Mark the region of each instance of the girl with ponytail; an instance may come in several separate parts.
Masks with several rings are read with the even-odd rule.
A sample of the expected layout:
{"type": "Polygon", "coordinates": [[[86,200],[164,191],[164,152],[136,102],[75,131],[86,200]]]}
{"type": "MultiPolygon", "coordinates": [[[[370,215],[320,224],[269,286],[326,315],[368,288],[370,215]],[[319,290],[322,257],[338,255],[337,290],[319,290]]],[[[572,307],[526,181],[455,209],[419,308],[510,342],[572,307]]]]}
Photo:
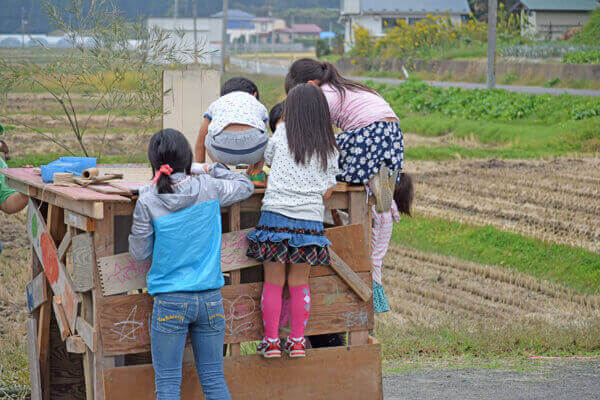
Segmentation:
{"type": "Polygon", "coordinates": [[[253,193],[254,187],[248,177],[232,172],[221,164],[206,165],[196,169],[201,175],[192,175],[192,150],[184,135],[174,129],[164,129],[154,134],[149,143],[148,157],[155,175],[152,184],[142,188],[134,210],[132,230],[129,239],[129,252],[134,259],[142,261],[152,257],[152,264],[147,276],[147,289],[154,299],[150,328],[151,350],[154,368],[157,399],[179,399],[184,345],[189,331],[191,336],[197,370],[206,400],[230,399],[223,372],[222,351],[224,338],[225,318],[220,289],[224,283],[220,265],[221,229],[220,206],[227,206],[245,199],[253,193]]]}
{"type": "Polygon", "coordinates": [[[337,178],[343,181],[368,185],[373,190],[377,200],[377,211],[381,213],[390,211],[392,205],[395,182],[399,180],[403,161],[404,146],[398,118],[388,103],[373,89],[363,84],[343,77],[333,64],[303,57],[292,64],[285,80],[286,93],[297,85],[303,83],[310,83],[320,86],[327,100],[333,124],[344,131],[336,137],[340,151],[339,165],[342,172],[337,178]]]}

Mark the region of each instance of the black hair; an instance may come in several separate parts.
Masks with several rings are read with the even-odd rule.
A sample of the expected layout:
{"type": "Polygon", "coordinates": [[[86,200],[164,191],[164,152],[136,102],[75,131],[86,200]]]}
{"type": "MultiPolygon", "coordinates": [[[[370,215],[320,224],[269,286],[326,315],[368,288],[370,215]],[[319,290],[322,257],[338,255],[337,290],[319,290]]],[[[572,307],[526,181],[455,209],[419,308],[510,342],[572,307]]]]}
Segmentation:
{"type": "Polygon", "coordinates": [[[414,196],[414,188],[412,179],[411,175],[405,173],[401,173],[399,179],[396,183],[393,196],[395,202],[398,208],[399,212],[407,215],[411,217],[411,207],[413,202],[414,196]]]}
{"type": "MultiPolygon", "coordinates": [[[[148,158],[151,164],[154,176],[162,165],[168,164],[173,169],[173,173],[182,172],[190,175],[191,166],[193,159],[193,154],[188,141],[182,133],[173,129],[164,129],[155,133],[150,140],[148,150],[148,158]]],[[[170,176],[162,174],[156,183],[158,193],[173,193],[170,176]]]]}
{"type": "Polygon", "coordinates": [[[357,91],[365,91],[379,95],[375,90],[361,83],[343,77],[334,65],[328,62],[321,62],[317,60],[309,58],[302,58],[295,61],[291,66],[285,79],[285,89],[287,93],[295,86],[301,83],[306,83],[312,80],[318,81],[320,85],[329,84],[338,92],[343,100],[345,96],[344,90],[357,91]]]}
{"type": "Polygon", "coordinates": [[[283,114],[284,106],[286,101],[282,101],[282,102],[275,104],[271,109],[269,115],[269,126],[272,132],[275,132],[276,127],[283,114]]]}
{"type": "Polygon", "coordinates": [[[240,91],[248,93],[256,96],[257,100],[259,99],[259,92],[258,88],[254,82],[246,78],[242,77],[235,77],[226,81],[223,85],[221,89],[220,95],[222,96],[235,91],[240,91]]]}
{"type": "Polygon", "coordinates": [[[293,154],[295,162],[299,164],[307,164],[315,153],[319,158],[325,171],[327,167],[327,160],[338,148],[334,134],[327,100],[319,87],[311,84],[300,84],[293,88],[289,93],[284,105],[283,118],[285,120],[289,150],[293,154]]]}

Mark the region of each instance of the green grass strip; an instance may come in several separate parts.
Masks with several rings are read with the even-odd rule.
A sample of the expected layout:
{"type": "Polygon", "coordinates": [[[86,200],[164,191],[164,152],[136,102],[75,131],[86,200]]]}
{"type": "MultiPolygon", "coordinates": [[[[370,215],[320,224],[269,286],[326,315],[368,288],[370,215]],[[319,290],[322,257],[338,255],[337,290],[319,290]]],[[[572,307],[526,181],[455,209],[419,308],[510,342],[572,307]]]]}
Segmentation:
{"type": "MultiPolygon", "coordinates": [[[[38,166],[47,164],[65,155],[66,154],[50,153],[44,153],[42,154],[36,154],[28,155],[23,157],[13,158],[7,161],[8,168],[19,168],[27,165],[38,166]]],[[[114,156],[104,156],[99,159],[98,162],[104,164],[111,164],[148,163],[147,154],[139,153],[141,154],[137,154],[114,156]]],[[[78,156],[82,156],[79,153],[78,156]]],[[[93,157],[96,155],[90,155],[93,157]]]]}
{"type": "Polygon", "coordinates": [[[542,279],[548,280],[590,294],[600,294],[600,255],[585,250],[564,245],[554,244],[512,233],[502,231],[490,226],[475,226],[428,217],[417,216],[413,218],[405,218],[395,226],[392,240],[396,243],[448,256],[452,256],[483,264],[503,266],[542,279]]]}

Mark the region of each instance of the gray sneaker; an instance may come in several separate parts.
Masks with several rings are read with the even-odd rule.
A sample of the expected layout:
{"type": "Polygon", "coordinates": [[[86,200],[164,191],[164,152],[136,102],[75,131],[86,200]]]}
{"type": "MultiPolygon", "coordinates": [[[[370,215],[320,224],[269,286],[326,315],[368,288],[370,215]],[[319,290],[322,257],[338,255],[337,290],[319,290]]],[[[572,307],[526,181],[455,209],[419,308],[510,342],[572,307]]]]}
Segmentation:
{"type": "Polygon", "coordinates": [[[395,178],[397,178],[397,172],[391,177],[389,167],[383,166],[378,173],[374,176],[373,181],[374,185],[373,190],[376,197],[376,211],[379,213],[383,213],[389,211],[392,206],[393,196],[395,183],[395,178]],[[391,179],[394,179],[392,182],[391,179]]]}

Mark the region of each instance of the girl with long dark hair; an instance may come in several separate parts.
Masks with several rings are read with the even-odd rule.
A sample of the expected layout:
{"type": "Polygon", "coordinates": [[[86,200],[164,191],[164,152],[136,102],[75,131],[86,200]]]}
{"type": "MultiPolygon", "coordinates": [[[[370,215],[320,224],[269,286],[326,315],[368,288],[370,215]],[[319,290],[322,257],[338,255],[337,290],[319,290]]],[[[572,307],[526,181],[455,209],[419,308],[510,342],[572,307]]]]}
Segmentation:
{"type": "Polygon", "coordinates": [[[219,163],[199,169],[204,173],[198,176],[190,175],[193,157],[191,148],[183,134],[176,130],[166,129],[154,134],[150,141],[148,155],[155,177],[152,184],[141,189],[134,211],[132,230],[129,239],[129,252],[135,260],[145,260],[152,256],[152,264],[147,276],[147,287],[154,300],[150,331],[152,356],[154,368],[157,400],[179,399],[182,374],[182,363],[186,336],[190,333],[197,371],[206,400],[230,399],[223,372],[223,349],[225,317],[220,288],[224,285],[220,258],[221,236],[221,217],[220,208],[248,198],[254,192],[254,186],[246,176],[232,172],[219,163]]]}
{"type": "Polygon", "coordinates": [[[336,137],[340,150],[339,166],[342,172],[337,179],[353,183],[370,184],[377,198],[377,211],[386,212],[390,210],[396,181],[402,168],[404,148],[402,132],[399,127],[398,118],[390,106],[374,89],[362,84],[343,77],[333,64],[303,57],[293,63],[285,79],[285,88],[287,92],[297,85],[303,83],[312,83],[320,86],[327,99],[333,123],[344,131],[336,137]]]}
{"type": "Polygon", "coordinates": [[[305,357],[305,343],[304,334],[309,315],[311,302],[308,278],[311,266],[329,265],[328,239],[324,235],[323,219],[324,211],[323,196],[336,184],[338,149],[333,131],[327,102],[320,88],[309,84],[301,84],[290,90],[283,109],[283,116],[265,150],[265,163],[270,166],[269,182],[263,199],[260,220],[256,229],[248,234],[248,256],[263,262],[265,278],[261,303],[265,332],[257,350],[267,358],[280,357],[279,322],[282,305],[282,293],[286,278],[286,265],[290,265],[287,280],[290,292],[291,312],[291,331],[285,343],[284,350],[292,357],[305,357]]]}

